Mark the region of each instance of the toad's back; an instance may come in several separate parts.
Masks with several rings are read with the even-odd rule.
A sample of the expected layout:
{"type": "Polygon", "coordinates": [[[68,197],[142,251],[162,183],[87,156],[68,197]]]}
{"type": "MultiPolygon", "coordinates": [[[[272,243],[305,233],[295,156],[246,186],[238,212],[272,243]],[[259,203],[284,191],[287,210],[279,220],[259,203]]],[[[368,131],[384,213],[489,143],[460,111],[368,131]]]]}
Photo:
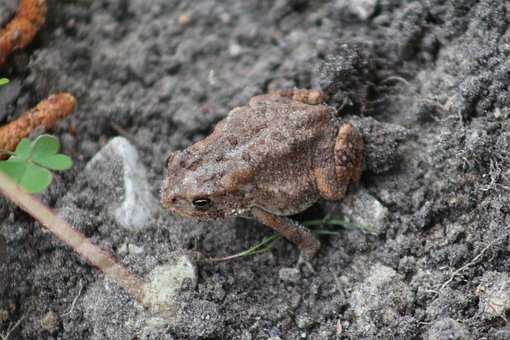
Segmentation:
{"type": "Polygon", "coordinates": [[[337,128],[331,120],[335,109],[322,105],[309,105],[287,98],[275,95],[263,95],[252,98],[248,106],[235,108],[216,128],[210,138],[218,139],[213,143],[208,141],[209,146],[215,144],[217,148],[208,150],[217,157],[222,157],[225,161],[229,160],[236,161],[240,176],[247,176],[239,182],[246,183],[244,189],[251,197],[254,204],[279,215],[286,215],[296,213],[305,209],[316,201],[319,197],[311,171],[317,159],[333,158],[334,142],[337,128]]]}

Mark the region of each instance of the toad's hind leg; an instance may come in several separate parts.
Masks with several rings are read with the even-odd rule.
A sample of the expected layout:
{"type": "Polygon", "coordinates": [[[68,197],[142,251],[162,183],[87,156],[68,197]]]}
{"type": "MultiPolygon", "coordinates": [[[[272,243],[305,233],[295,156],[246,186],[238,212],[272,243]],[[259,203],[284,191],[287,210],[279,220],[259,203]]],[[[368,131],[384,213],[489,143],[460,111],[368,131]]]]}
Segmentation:
{"type": "Polygon", "coordinates": [[[318,190],[323,198],[331,200],[341,200],[345,195],[350,183],[357,183],[360,179],[363,168],[363,141],[361,137],[354,127],[350,124],[343,124],[339,129],[336,140],[332,160],[330,156],[322,156],[319,161],[314,170],[314,174],[318,190]]]}
{"type": "Polygon", "coordinates": [[[254,218],[263,224],[270,227],[287,239],[298,246],[306,259],[311,259],[316,254],[320,247],[320,242],[311,232],[311,231],[297,222],[282,216],[278,216],[256,207],[252,208],[252,214],[254,218]]]}

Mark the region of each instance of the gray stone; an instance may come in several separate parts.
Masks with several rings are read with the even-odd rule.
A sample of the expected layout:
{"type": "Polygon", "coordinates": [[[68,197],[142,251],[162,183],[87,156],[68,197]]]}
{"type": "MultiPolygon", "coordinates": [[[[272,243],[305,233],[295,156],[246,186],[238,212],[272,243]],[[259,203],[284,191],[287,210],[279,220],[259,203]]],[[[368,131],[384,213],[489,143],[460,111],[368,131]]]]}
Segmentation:
{"type": "Polygon", "coordinates": [[[349,217],[353,224],[360,226],[364,230],[366,230],[372,233],[377,234],[384,230],[387,225],[389,212],[387,208],[366,190],[362,187],[358,187],[357,189],[345,197],[341,205],[341,213],[349,217]]]}
{"type": "Polygon", "coordinates": [[[278,274],[281,281],[282,280],[283,281],[296,283],[299,282],[299,281],[301,277],[299,269],[290,267],[285,267],[280,269],[278,274]]]}
{"type": "Polygon", "coordinates": [[[108,211],[119,225],[129,230],[136,231],[140,230],[147,226],[153,213],[158,206],[158,202],[153,196],[147,179],[145,167],[141,163],[136,149],[128,140],[122,137],[115,137],[94,156],[85,167],[83,174],[89,182],[94,182],[95,186],[102,190],[97,192],[98,200],[104,200],[107,205],[108,211]]]}
{"type": "Polygon", "coordinates": [[[378,1],[379,0],[350,0],[346,1],[338,1],[339,4],[345,6],[349,11],[357,16],[361,20],[366,20],[370,18],[374,14],[378,1]]]}
{"type": "Polygon", "coordinates": [[[195,264],[189,256],[182,252],[174,252],[169,260],[164,264],[154,268],[148,276],[147,282],[144,287],[144,298],[147,305],[151,306],[151,310],[160,311],[169,309],[178,294],[182,292],[183,288],[194,288],[197,283],[197,270],[195,264]]]}
{"type": "Polygon", "coordinates": [[[301,329],[306,329],[313,325],[314,324],[314,320],[308,315],[298,315],[296,318],[296,325],[301,329]]]}

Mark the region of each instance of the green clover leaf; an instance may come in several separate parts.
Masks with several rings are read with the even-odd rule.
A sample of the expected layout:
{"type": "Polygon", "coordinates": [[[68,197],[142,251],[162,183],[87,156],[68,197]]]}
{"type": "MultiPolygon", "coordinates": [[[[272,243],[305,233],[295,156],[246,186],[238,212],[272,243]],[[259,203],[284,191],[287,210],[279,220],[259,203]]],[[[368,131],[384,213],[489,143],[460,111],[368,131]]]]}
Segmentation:
{"type": "Polygon", "coordinates": [[[61,154],[57,154],[60,148],[60,144],[57,138],[53,136],[49,135],[40,135],[32,144],[32,158],[33,162],[51,170],[68,170],[72,165],[72,160],[68,156],[61,154]]]}
{"type": "Polygon", "coordinates": [[[0,162],[0,170],[13,179],[14,179],[16,183],[30,193],[38,193],[44,191],[51,183],[53,176],[50,171],[37,165],[26,162],[12,161],[11,160],[0,162]]]}
{"type": "Polygon", "coordinates": [[[60,144],[57,138],[51,135],[43,134],[31,143],[27,138],[22,139],[8,160],[4,161],[0,161],[0,170],[13,179],[19,185],[25,189],[28,193],[39,193],[45,190],[51,183],[53,175],[49,170],[55,170],[59,171],[66,170],[72,167],[72,160],[68,156],[58,153],[60,148],[60,144]]]}
{"type": "Polygon", "coordinates": [[[0,86],[1,86],[5,85],[9,83],[9,80],[6,78],[0,78],[0,86]]]}

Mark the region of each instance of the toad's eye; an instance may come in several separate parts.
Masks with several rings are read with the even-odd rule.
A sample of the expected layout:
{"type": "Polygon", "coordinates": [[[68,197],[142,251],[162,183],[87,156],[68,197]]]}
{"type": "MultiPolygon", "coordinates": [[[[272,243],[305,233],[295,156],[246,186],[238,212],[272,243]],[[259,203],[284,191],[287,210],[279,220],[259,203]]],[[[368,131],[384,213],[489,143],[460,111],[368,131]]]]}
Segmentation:
{"type": "Polygon", "coordinates": [[[197,198],[199,199],[194,199],[192,202],[195,208],[203,210],[203,209],[207,209],[210,205],[211,204],[211,200],[207,198],[197,198]]]}

